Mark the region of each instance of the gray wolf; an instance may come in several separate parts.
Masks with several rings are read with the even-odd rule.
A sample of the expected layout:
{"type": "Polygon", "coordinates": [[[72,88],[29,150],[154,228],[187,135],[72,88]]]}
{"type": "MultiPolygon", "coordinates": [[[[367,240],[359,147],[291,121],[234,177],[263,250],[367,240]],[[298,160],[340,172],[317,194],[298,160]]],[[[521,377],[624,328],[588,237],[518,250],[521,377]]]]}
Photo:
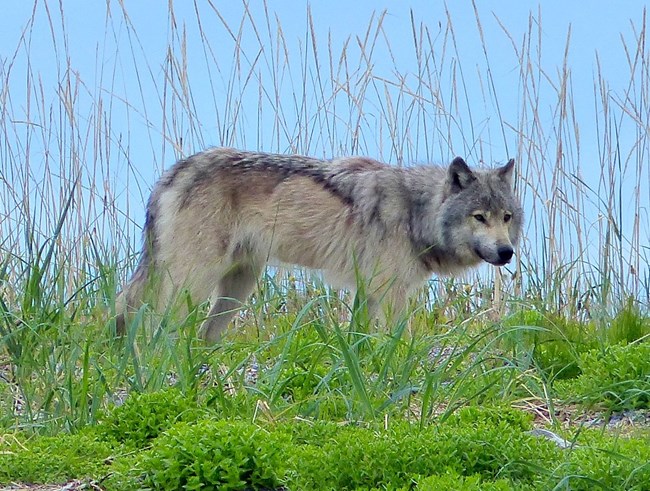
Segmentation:
{"type": "Polygon", "coordinates": [[[512,190],[514,161],[492,170],[471,170],[462,158],[456,157],[447,168],[432,166],[395,167],[361,156],[328,161],[302,156],[248,152],[216,147],[177,162],[158,181],[147,204],[142,256],[133,276],[116,300],[117,330],[125,330],[125,315],[139,308],[147,300],[155,310],[163,308],[183,290],[195,302],[210,301],[209,313],[201,328],[201,336],[209,342],[217,342],[236,311],[247,300],[266,264],[292,264],[321,271],[330,285],[355,289],[361,277],[370,310],[378,316],[403,309],[410,294],[433,274],[453,275],[484,262],[501,267],[511,260],[522,226],[523,212],[512,190]],[[152,277],[158,283],[151,287],[152,277]]]}

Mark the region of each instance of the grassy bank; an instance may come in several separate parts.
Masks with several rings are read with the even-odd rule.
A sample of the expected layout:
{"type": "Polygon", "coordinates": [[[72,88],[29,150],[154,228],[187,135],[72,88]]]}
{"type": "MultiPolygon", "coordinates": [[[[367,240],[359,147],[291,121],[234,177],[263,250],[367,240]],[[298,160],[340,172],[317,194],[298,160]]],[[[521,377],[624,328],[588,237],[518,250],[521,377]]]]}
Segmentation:
{"type": "MultiPolygon", "coordinates": [[[[50,482],[89,478],[103,489],[193,489],[200,484],[222,489],[407,489],[435,489],[440,486],[462,489],[589,489],[648,489],[650,371],[650,321],[632,303],[612,319],[586,322],[541,313],[534,305],[517,304],[516,311],[495,320],[492,309],[462,316],[469,298],[441,299],[425,309],[415,303],[411,315],[390,332],[377,332],[338,297],[319,285],[296,289],[288,278],[268,278],[223,345],[208,349],[195,336],[201,316],[199,311],[181,322],[144,316],[132,324],[126,338],[114,338],[111,320],[95,302],[41,303],[29,314],[4,312],[6,349],[2,357],[0,482],[50,482]],[[529,432],[533,429],[550,429],[563,444],[529,432]]],[[[53,292],[42,292],[41,299],[58,299],[53,292]]],[[[103,297],[83,294],[82,299],[103,297]]],[[[24,299],[31,306],[37,299],[24,299]]]]}

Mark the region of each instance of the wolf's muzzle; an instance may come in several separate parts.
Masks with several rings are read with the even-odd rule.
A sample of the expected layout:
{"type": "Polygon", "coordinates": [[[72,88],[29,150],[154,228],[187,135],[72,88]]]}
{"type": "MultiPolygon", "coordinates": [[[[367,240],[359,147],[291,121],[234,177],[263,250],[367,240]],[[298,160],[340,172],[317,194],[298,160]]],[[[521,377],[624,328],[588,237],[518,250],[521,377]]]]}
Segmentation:
{"type": "Polygon", "coordinates": [[[487,262],[493,265],[498,266],[503,266],[511,261],[514,251],[512,246],[508,245],[498,246],[496,253],[496,257],[488,257],[481,253],[480,249],[475,249],[476,254],[482,259],[487,262]]]}

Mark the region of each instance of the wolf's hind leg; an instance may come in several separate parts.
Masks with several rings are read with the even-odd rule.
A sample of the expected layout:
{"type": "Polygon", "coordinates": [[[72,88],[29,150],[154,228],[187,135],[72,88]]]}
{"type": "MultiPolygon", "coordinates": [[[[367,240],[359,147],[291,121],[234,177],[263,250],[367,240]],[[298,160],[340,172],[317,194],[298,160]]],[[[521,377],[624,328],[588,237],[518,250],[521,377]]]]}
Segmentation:
{"type": "Polygon", "coordinates": [[[253,265],[240,263],[227,272],[219,281],[212,295],[212,305],[207,318],[202,324],[200,333],[202,338],[211,344],[219,341],[222,333],[227,327],[234,314],[239,310],[253,291],[260,272],[253,265]]]}
{"type": "Polygon", "coordinates": [[[144,298],[148,280],[148,264],[145,259],[141,261],[133,276],[121,292],[116,296],[115,303],[115,311],[116,315],[115,320],[116,336],[124,336],[127,332],[127,327],[129,320],[129,314],[137,311],[145,300],[144,298]]]}

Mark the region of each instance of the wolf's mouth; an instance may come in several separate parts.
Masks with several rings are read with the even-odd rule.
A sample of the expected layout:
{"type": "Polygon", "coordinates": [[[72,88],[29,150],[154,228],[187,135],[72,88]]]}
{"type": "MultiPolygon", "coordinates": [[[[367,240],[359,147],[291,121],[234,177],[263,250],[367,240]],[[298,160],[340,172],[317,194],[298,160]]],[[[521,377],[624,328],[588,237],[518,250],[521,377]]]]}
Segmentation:
{"type": "Polygon", "coordinates": [[[509,260],[501,260],[497,261],[486,261],[493,265],[498,266],[503,266],[509,263],[511,261],[509,260]]]}
{"type": "Polygon", "coordinates": [[[475,254],[482,260],[486,262],[491,263],[481,252],[476,246],[474,249],[475,254]]]}
{"type": "Polygon", "coordinates": [[[474,251],[477,256],[484,261],[495,266],[503,266],[509,263],[511,259],[512,255],[512,253],[507,259],[505,258],[499,257],[501,258],[495,260],[493,259],[489,259],[482,254],[479,248],[475,248],[474,251]]]}

